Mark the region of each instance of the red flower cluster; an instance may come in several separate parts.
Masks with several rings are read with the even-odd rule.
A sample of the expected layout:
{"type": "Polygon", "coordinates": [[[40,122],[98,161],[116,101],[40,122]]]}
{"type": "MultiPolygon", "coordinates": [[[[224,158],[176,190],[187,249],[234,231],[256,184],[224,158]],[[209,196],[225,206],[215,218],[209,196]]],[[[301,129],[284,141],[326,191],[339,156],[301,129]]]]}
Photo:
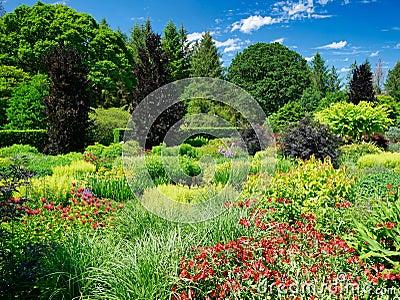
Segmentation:
{"type": "MultiPolygon", "coordinates": [[[[345,285],[352,287],[355,297],[359,286],[366,283],[376,284],[386,280],[398,280],[400,276],[391,273],[382,266],[370,268],[355,255],[355,250],[339,237],[320,233],[315,228],[315,217],[311,214],[302,214],[299,219],[289,223],[285,222],[271,221],[264,217],[269,213],[271,209],[253,209],[249,217],[240,219],[239,224],[246,227],[260,232],[252,237],[242,237],[235,240],[206,247],[194,247],[193,258],[182,258],[179,273],[178,283],[173,287],[171,298],[175,300],[186,299],[264,299],[269,297],[275,299],[282,295],[278,290],[288,292],[296,282],[303,286],[313,282],[318,282],[325,285],[323,291],[328,294],[332,294],[343,297],[346,292],[345,285]],[[259,285],[271,288],[264,295],[260,295],[259,285]]],[[[291,201],[287,199],[272,199],[268,202],[287,204],[291,201]]],[[[309,295],[314,300],[316,295],[309,295]]]]}
{"type": "Polygon", "coordinates": [[[376,225],[378,228],[385,227],[389,229],[391,229],[397,226],[397,223],[396,222],[392,222],[388,221],[389,222],[377,223],[376,225]]]}
{"type": "Polygon", "coordinates": [[[74,182],[71,191],[72,198],[69,200],[71,205],[57,205],[52,201],[47,204],[47,199],[43,198],[41,200],[42,208],[32,209],[27,205],[22,206],[28,215],[28,219],[22,221],[28,226],[29,226],[30,217],[36,216],[41,217],[40,222],[48,230],[55,227],[59,227],[67,229],[73,226],[85,226],[93,228],[102,227],[113,224],[115,218],[113,215],[118,209],[122,209],[123,205],[111,202],[104,199],[97,198],[92,194],[90,190],[82,187],[76,189],[75,184],[74,182]]]}
{"type": "Polygon", "coordinates": [[[340,203],[335,203],[335,207],[342,208],[348,208],[352,206],[352,205],[349,201],[345,201],[340,203]]]}

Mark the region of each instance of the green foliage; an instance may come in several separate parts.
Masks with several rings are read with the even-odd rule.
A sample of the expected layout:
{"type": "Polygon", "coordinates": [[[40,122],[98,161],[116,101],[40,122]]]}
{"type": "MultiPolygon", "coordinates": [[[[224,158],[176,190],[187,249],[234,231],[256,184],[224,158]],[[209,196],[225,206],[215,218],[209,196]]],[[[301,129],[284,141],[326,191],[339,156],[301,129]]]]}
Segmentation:
{"type": "Polygon", "coordinates": [[[280,140],[282,155],[294,158],[309,159],[313,156],[321,161],[330,156],[333,165],[337,166],[339,153],[338,148],[342,142],[340,138],[332,133],[330,128],[313,120],[309,117],[306,117],[301,120],[295,125],[286,129],[280,140]]]}
{"type": "Polygon", "coordinates": [[[8,123],[5,125],[5,129],[16,129],[20,130],[39,129],[46,129],[46,119],[43,102],[43,98],[49,95],[47,90],[48,84],[48,80],[47,76],[40,74],[37,75],[33,76],[30,82],[25,82],[21,84],[13,90],[12,95],[9,101],[9,105],[6,111],[8,123]]]}
{"type": "Polygon", "coordinates": [[[163,32],[162,43],[162,47],[164,51],[168,54],[168,67],[170,71],[170,78],[168,78],[168,82],[172,82],[178,80],[186,78],[189,76],[189,65],[188,54],[186,46],[187,42],[187,34],[183,26],[178,30],[176,25],[170,20],[165,27],[163,32]]]}
{"type": "Polygon", "coordinates": [[[122,153],[122,145],[118,143],[113,143],[109,145],[108,146],[97,143],[93,145],[87,146],[85,149],[84,154],[89,153],[93,154],[94,155],[99,159],[105,159],[112,160],[118,157],[121,157],[122,153]]]}
{"type": "Polygon", "coordinates": [[[356,65],[352,73],[352,77],[349,86],[349,102],[357,105],[362,101],[374,101],[374,93],[373,88],[371,68],[368,61],[363,64],[359,65],[361,66],[356,65]]]}
{"type": "Polygon", "coordinates": [[[398,101],[400,100],[400,61],[398,61],[395,66],[392,70],[389,70],[387,78],[385,84],[385,88],[387,93],[398,101]]]}
{"type": "Polygon", "coordinates": [[[301,119],[305,117],[304,108],[298,102],[294,102],[290,101],[282,107],[275,113],[271,114],[268,118],[270,125],[275,133],[279,133],[285,130],[287,127],[292,125],[301,119]]]}
{"type": "Polygon", "coordinates": [[[303,110],[309,113],[310,113],[316,110],[319,105],[320,105],[323,94],[318,90],[314,87],[309,87],[304,90],[300,100],[299,103],[303,110]]]}
{"type": "Polygon", "coordinates": [[[388,186],[393,185],[391,186],[396,187],[400,185],[400,179],[399,172],[395,170],[386,168],[379,166],[375,166],[375,167],[368,169],[363,170],[363,172],[356,181],[355,190],[355,199],[365,204],[370,211],[371,206],[375,200],[381,199],[385,199],[389,196],[388,191],[389,193],[388,186]]]}
{"type": "Polygon", "coordinates": [[[354,195],[354,180],[347,174],[346,169],[342,167],[335,169],[329,159],[322,161],[316,159],[313,157],[307,161],[298,160],[298,166],[290,168],[288,172],[277,171],[272,179],[267,191],[267,197],[291,199],[300,210],[305,211],[309,211],[318,208],[322,208],[326,206],[330,207],[334,207],[336,203],[352,200],[354,195]]]}
{"type": "Polygon", "coordinates": [[[359,158],[357,162],[358,167],[361,168],[367,168],[379,166],[390,168],[395,168],[400,167],[400,153],[384,152],[383,153],[375,154],[371,154],[365,155],[359,158]]]}
{"type": "Polygon", "coordinates": [[[375,98],[377,104],[380,105],[385,105],[388,109],[388,117],[394,121],[400,119],[400,106],[398,102],[393,97],[386,95],[377,95],[375,98]]]}
{"type": "Polygon", "coordinates": [[[27,144],[32,146],[36,148],[40,151],[42,151],[44,146],[47,142],[47,135],[45,130],[0,130],[0,147],[10,146],[14,144],[27,144]]]}
{"type": "Polygon", "coordinates": [[[183,143],[179,148],[179,155],[185,155],[192,158],[198,158],[198,154],[196,148],[195,148],[189,144],[183,143]]]}
{"type": "Polygon", "coordinates": [[[220,60],[221,56],[209,31],[207,31],[202,35],[201,39],[194,44],[191,55],[190,66],[189,72],[191,77],[201,77],[222,78],[223,74],[223,70],[222,63],[220,60]]]}
{"type": "MultiPolygon", "coordinates": [[[[310,63],[311,71],[311,78],[314,90],[318,91],[320,96],[320,98],[324,97],[327,91],[328,87],[328,70],[326,66],[324,61],[318,51],[316,53],[313,57],[310,63]]],[[[309,110],[307,109],[307,111],[311,111],[309,110]]]]}
{"type": "Polygon", "coordinates": [[[267,115],[277,111],[281,107],[289,101],[298,101],[303,93],[304,89],[310,86],[310,75],[306,60],[302,58],[299,54],[278,43],[267,44],[263,43],[257,43],[248,47],[242,52],[237,54],[232,61],[229,67],[227,76],[229,81],[237,85],[250,93],[259,103],[267,115]]]}
{"type": "Polygon", "coordinates": [[[196,136],[196,137],[185,140],[185,144],[186,143],[194,147],[201,147],[207,144],[208,140],[208,139],[202,136],[196,136]]]}
{"type": "Polygon", "coordinates": [[[394,197],[390,200],[381,200],[377,203],[373,204],[366,220],[360,221],[355,218],[355,235],[347,235],[347,240],[352,247],[360,254],[360,259],[372,261],[377,264],[384,264],[388,270],[392,269],[397,274],[400,270],[400,265],[398,258],[400,255],[400,207],[400,202],[398,201],[399,193],[398,187],[390,187],[387,192],[393,193],[394,197]]]}
{"type": "Polygon", "coordinates": [[[389,141],[393,143],[397,143],[400,142],[400,128],[398,127],[390,127],[388,131],[386,131],[385,135],[389,140],[389,141]]]}
{"type": "Polygon", "coordinates": [[[339,158],[340,164],[356,164],[359,158],[364,155],[369,154],[378,154],[382,153],[382,150],[373,143],[369,142],[360,142],[362,143],[357,143],[345,145],[342,145],[339,149],[340,153],[341,153],[339,158]]]}
{"type": "Polygon", "coordinates": [[[114,142],[114,130],[118,128],[125,128],[129,120],[130,116],[128,112],[122,108],[117,108],[113,107],[108,109],[100,108],[94,109],[94,111],[89,113],[90,125],[89,129],[91,137],[90,138],[93,142],[97,142],[104,145],[108,145],[114,142]]]}
{"type": "Polygon", "coordinates": [[[382,133],[386,130],[392,122],[388,117],[388,110],[386,106],[380,106],[382,105],[375,106],[369,102],[362,101],[357,105],[350,103],[335,103],[315,114],[315,119],[320,122],[332,128],[333,132],[347,139],[354,141],[361,141],[365,138],[377,133],[382,133]]]}
{"type": "Polygon", "coordinates": [[[340,91],[342,86],[341,81],[337,72],[334,66],[332,66],[328,73],[328,87],[327,92],[330,93],[335,93],[340,91]]]}
{"type": "Polygon", "coordinates": [[[51,80],[49,96],[44,99],[44,103],[48,127],[47,134],[49,138],[49,142],[46,146],[45,151],[51,154],[59,154],[83,150],[87,141],[88,115],[90,108],[90,97],[88,91],[89,82],[87,78],[88,68],[82,64],[83,58],[76,49],[71,48],[67,50],[61,47],[56,47],[47,56],[46,64],[48,68],[48,73],[51,80]]]}
{"type": "Polygon", "coordinates": [[[18,155],[27,153],[38,154],[38,152],[37,148],[34,147],[29,145],[15,144],[11,145],[13,146],[3,147],[0,150],[0,156],[5,157],[10,157],[10,158],[18,155]]]}
{"type": "Polygon", "coordinates": [[[22,5],[0,19],[0,65],[14,66],[32,74],[45,73],[46,69],[46,56],[56,46],[63,46],[67,48],[74,48],[85,57],[84,64],[90,68],[89,77],[92,83],[92,91],[97,105],[123,104],[127,104],[129,100],[124,101],[125,97],[131,99],[131,92],[135,83],[131,70],[133,65],[133,57],[121,34],[113,31],[105,24],[98,24],[93,17],[87,14],[77,12],[68,6],[59,4],[53,5],[39,2],[32,6],[22,5]]]}
{"type": "Polygon", "coordinates": [[[325,97],[321,99],[320,103],[318,105],[316,110],[318,111],[328,107],[332,104],[335,103],[344,102],[348,102],[348,95],[346,92],[342,91],[338,91],[331,93],[332,92],[328,92],[325,97]]]}
{"type": "Polygon", "coordinates": [[[9,101],[12,95],[14,88],[21,84],[29,81],[30,77],[28,73],[26,73],[21,69],[17,68],[13,66],[1,65],[0,63],[0,130],[7,123],[6,110],[9,105],[9,101]]]}

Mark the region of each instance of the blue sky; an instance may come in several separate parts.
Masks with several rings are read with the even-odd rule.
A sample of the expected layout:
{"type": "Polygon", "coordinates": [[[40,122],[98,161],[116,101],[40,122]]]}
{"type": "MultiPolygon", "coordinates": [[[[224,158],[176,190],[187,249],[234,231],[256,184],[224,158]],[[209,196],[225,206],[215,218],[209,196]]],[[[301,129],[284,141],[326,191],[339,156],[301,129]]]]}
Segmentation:
{"type": "MultiPolygon", "coordinates": [[[[400,20],[399,16],[400,0],[281,0],[233,1],[207,0],[202,1],[188,0],[183,1],[173,0],[166,1],[146,0],[116,0],[112,1],[98,0],[94,1],[74,0],[66,0],[61,2],[79,11],[91,14],[98,22],[104,17],[113,29],[119,28],[127,34],[136,22],[140,23],[150,17],[154,31],[161,33],[166,23],[171,19],[178,25],[184,24],[192,41],[200,37],[205,30],[211,31],[224,61],[224,65],[228,66],[232,58],[250,44],[258,42],[270,42],[277,41],[300,54],[309,61],[318,50],[329,67],[334,65],[344,79],[350,65],[356,60],[358,65],[368,59],[374,70],[378,59],[382,59],[385,70],[392,69],[400,57],[400,20]]],[[[8,0],[3,4],[8,13],[21,4],[32,5],[37,1],[23,0],[8,0]]],[[[47,3],[54,3],[54,1],[41,1],[47,3]]]]}

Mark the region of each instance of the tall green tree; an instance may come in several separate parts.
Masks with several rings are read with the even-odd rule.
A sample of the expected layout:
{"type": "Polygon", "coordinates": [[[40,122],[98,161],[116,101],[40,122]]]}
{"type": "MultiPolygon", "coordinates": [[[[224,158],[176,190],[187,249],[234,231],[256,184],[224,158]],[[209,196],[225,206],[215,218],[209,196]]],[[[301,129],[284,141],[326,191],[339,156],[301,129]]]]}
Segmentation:
{"type": "MultiPolygon", "coordinates": [[[[16,8],[13,13],[8,13],[0,19],[0,64],[18,67],[31,74],[46,73],[46,56],[56,45],[68,48],[75,48],[81,54],[84,64],[89,67],[89,75],[92,81],[92,91],[98,105],[103,105],[105,100],[104,91],[115,96],[121,88],[126,91],[130,91],[135,83],[132,75],[133,61],[132,53],[126,46],[123,38],[120,34],[109,29],[107,24],[99,25],[94,18],[87,14],[79,13],[64,5],[59,4],[53,5],[39,2],[33,6],[22,5],[16,8]],[[109,76],[112,82],[120,82],[119,86],[110,86],[109,76]],[[107,71],[108,67],[112,71],[107,71]],[[118,68],[118,72],[113,71],[118,68]]],[[[112,99],[111,103],[120,101],[112,99]]]]}
{"type": "Polygon", "coordinates": [[[0,65],[0,129],[7,123],[6,111],[9,106],[9,103],[14,89],[21,84],[30,80],[29,74],[25,72],[21,69],[13,66],[0,65]]]}
{"type": "Polygon", "coordinates": [[[29,129],[46,129],[46,118],[43,101],[45,97],[49,95],[48,88],[49,81],[47,76],[42,74],[37,74],[28,82],[24,82],[14,89],[6,111],[7,119],[6,129],[18,129],[22,130],[29,129]]]}
{"type": "Polygon", "coordinates": [[[314,88],[318,91],[319,91],[323,98],[325,96],[328,88],[328,70],[324,60],[322,58],[318,51],[316,53],[310,63],[311,71],[311,77],[314,88]]]}
{"type": "Polygon", "coordinates": [[[349,85],[349,102],[354,103],[352,104],[357,104],[361,101],[374,101],[374,95],[372,79],[372,75],[371,68],[367,60],[366,62],[355,68],[353,74],[352,78],[349,85]]]}
{"type": "Polygon", "coordinates": [[[386,91],[389,95],[393,97],[398,101],[400,101],[400,61],[398,61],[393,69],[392,69],[388,71],[388,75],[384,86],[385,86],[386,91]]]}
{"type": "Polygon", "coordinates": [[[203,77],[222,78],[224,69],[222,65],[221,59],[221,55],[218,50],[209,31],[207,31],[202,35],[201,39],[194,44],[191,56],[190,77],[203,77]]]}
{"type": "Polygon", "coordinates": [[[187,39],[187,35],[183,27],[179,31],[176,25],[170,20],[164,29],[162,40],[162,46],[163,50],[167,53],[168,57],[168,67],[170,71],[170,75],[167,82],[172,82],[178,80],[186,78],[189,76],[189,60],[188,62],[185,46],[188,42],[187,39]]]}
{"type": "Polygon", "coordinates": [[[228,80],[248,91],[259,103],[267,115],[277,111],[281,107],[290,101],[299,101],[305,89],[311,85],[310,72],[306,60],[297,53],[278,43],[273,43],[269,44],[263,43],[257,43],[248,47],[234,57],[228,71],[228,80]]]}
{"type": "Polygon", "coordinates": [[[342,84],[336,69],[335,66],[332,66],[328,73],[328,77],[327,82],[328,82],[327,87],[327,92],[331,93],[335,93],[340,91],[342,87],[342,84]]]}
{"type": "Polygon", "coordinates": [[[44,99],[45,110],[47,119],[49,143],[45,148],[45,151],[51,154],[56,154],[72,152],[81,150],[85,147],[89,116],[88,115],[90,107],[90,97],[88,91],[88,69],[83,63],[83,59],[77,50],[72,48],[67,49],[56,46],[53,51],[47,55],[46,64],[51,82],[49,91],[50,95],[44,99]]]}
{"type": "Polygon", "coordinates": [[[130,33],[131,33],[128,43],[132,50],[135,61],[138,61],[139,57],[138,58],[140,49],[142,49],[146,47],[146,38],[152,33],[154,33],[151,24],[151,20],[148,18],[145,23],[141,24],[140,25],[137,21],[135,24],[130,33]]]}

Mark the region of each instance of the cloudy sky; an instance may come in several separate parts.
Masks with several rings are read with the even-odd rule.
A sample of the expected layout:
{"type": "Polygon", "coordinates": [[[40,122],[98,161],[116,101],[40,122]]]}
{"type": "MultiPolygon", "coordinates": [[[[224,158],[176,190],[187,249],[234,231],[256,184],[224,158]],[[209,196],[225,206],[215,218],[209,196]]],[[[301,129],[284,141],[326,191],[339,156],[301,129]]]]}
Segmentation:
{"type": "MultiPolygon", "coordinates": [[[[198,39],[204,31],[209,30],[212,34],[224,60],[224,65],[228,66],[232,58],[250,44],[258,42],[278,42],[299,53],[309,61],[318,50],[329,67],[334,65],[345,78],[349,67],[355,60],[360,64],[368,59],[374,69],[379,58],[381,58],[385,69],[392,69],[400,57],[400,0],[260,0],[254,1],[200,0],[187,0],[183,1],[173,0],[162,1],[152,0],[116,0],[112,1],[98,0],[64,0],[63,3],[81,12],[89,13],[99,21],[104,16],[113,29],[119,28],[127,34],[136,22],[142,23],[150,17],[154,31],[161,32],[168,20],[172,19],[175,24],[184,26],[188,30],[190,40],[198,39]]],[[[37,1],[23,0],[8,0],[3,4],[8,13],[21,4],[32,5],[37,1]]],[[[41,1],[47,3],[54,3],[54,1],[41,1]]]]}

